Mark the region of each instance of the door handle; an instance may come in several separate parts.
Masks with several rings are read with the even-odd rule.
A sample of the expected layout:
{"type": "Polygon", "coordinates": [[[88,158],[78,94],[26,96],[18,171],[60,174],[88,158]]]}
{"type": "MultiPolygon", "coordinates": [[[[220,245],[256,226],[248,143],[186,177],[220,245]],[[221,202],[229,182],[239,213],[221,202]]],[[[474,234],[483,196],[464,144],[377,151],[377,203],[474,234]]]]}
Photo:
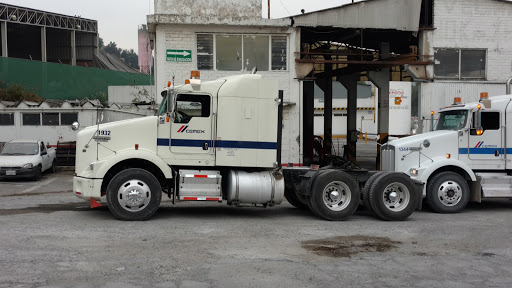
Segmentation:
{"type": "Polygon", "coordinates": [[[497,158],[500,154],[499,150],[495,150],[495,155],[497,158]]]}
{"type": "Polygon", "coordinates": [[[208,150],[209,146],[207,142],[203,143],[203,150],[208,150]]]}

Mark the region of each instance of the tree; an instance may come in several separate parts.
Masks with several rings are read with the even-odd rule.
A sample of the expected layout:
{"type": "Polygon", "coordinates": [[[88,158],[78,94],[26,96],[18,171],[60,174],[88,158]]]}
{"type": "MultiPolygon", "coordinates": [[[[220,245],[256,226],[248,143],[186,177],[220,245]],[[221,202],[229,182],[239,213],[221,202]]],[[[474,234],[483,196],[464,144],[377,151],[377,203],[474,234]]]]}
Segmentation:
{"type": "Polygon", "coordinates": [[[106,45],[103,49],[105,52],[119,57],[121,56],[122,49],[117,47],[117,44],[114,42],[110,42],[110,43],[106,45]]]}

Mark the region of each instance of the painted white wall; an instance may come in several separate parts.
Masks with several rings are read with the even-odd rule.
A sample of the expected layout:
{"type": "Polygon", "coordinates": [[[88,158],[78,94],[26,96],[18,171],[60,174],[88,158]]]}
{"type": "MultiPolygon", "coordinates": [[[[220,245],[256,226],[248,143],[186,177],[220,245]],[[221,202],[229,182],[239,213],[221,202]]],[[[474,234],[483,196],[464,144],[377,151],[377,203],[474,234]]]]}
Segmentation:
{"type": "Polygon", "coordinates": [[[156,104],[161,102],[160,92],[156,90],[156,86],[142,85],[140,86],[108,86],[108,104],[110,105],[114,103],[122,105],[130,104],[134,102],[148,102],[154,101],[156,104]]]}

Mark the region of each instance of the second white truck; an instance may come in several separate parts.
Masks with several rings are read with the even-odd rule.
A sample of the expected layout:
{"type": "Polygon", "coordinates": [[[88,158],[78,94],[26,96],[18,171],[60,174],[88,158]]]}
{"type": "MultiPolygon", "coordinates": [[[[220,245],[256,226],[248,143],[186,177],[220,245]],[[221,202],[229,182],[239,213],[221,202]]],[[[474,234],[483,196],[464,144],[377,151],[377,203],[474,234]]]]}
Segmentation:
{"type": "Polygon", "coordinates": [[[423,196],[434,211],[442,213],[455,213],[463,210],[469,201],[479,202],[484,198],[512,198],[512,111],[511,78],[507,82],[507,95],[488,98],[486,93],[482,93],[482,97],[479,102],[455,105],[441,109],[435,131],[392,141],[382,147],[383,170],[407,173],[410,177],[424,183],[423,196]]]}

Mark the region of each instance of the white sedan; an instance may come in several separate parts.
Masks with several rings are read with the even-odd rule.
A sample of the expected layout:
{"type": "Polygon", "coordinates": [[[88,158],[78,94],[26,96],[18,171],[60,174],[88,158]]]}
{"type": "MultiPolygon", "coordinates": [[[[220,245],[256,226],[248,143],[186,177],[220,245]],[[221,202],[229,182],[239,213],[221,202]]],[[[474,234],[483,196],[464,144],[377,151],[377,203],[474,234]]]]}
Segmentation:
{"type": "Polygon", "coordinates": [[[54,148],[47,148],[45,144],[41,141],[35,140],[12,140],[5,144],[5,145],[0,153],[0,178],[29,177],[36,181],[40,179],[43,172],[47,170],[54,172],[55,170],[56,158],[56,152],[54,148]]]}

